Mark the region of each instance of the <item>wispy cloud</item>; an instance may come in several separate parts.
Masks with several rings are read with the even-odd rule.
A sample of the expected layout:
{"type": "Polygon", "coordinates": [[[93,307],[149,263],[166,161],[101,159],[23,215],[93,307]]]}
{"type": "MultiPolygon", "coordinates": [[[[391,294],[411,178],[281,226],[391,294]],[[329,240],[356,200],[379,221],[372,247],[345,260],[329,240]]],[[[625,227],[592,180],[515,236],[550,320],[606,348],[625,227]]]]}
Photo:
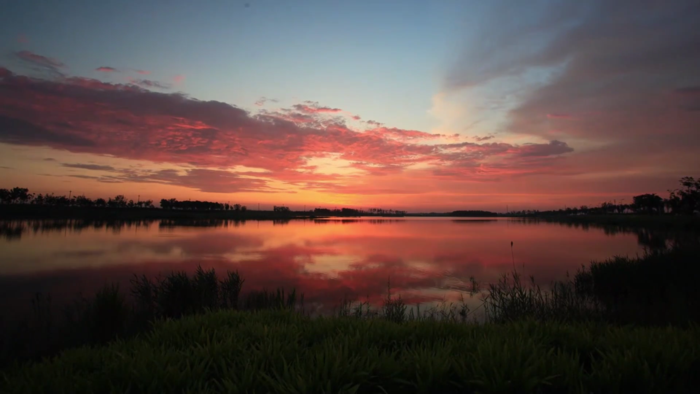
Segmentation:
{"type": "Polygon", "coordinates": [[[271,99],[263,96],[264,97],[260,97],[254,104],[257,106],[263,106],[268,102],[272,102],[276,103],[279,101],[275,99],[271,99]]]}
{"type": "Polygon", "coordinates": [[[311,114],[324,113],[338,113],[342,112],[342,109],[322,106],[315,102],[310,102],[308,101],[303,104],[295,104],[292,108],[303,113],[311,114]]]}
{"type": "MultiPolygon", "coordinates": [[[[700,3],[694,0],[658,1],[645,2],[643,7],[635,0],[574,2],[546,0],[526,4],[498,0],[488,3],[487,12],[481,16],[482,24],[475,27],[460,59],[454,63],[444,80],[444,90],[448,92],[465,91],[490,92],[517,81],[526,87],[505,113],[502,131],[513,138],[540,138],[546,140],[574,140],[586,146],[586,152],[574,155],[567,165],[577,166],[579,171],[603,176],[602,167],[630,173],[645,172],[649,178],[662,173],[670,179],[700,165],[700,156],[692,154],[700,149],[700,119],[692,108],[700,108],[697,71],[700,67],[700,29],[700,3]],[[664,165],[650,167],[648,163],[652,154],[664,165]]],[[[540,149],[559,151],[564,148],[549,145],[540,149]]]]}
{"type": "Polygon", "coordinates": [[[14,53],[16,57],[35,70],[46,72],[51,76],[64,76],[63,69],[66,68],[65,64],[58,60],[31,52],[32,51],[23,50],[14,53]]]}
{"type": "Polygon", "coordinates": [[[115,171],[115,168],[111,166],[103,165],[92,164],[76,163],[63,163],[62,166],[65,167],[71,168],[91,170],[100,171],[115,171]]]}
{"type": "Polygon", "coordinates": [[[481,142],[493,139],[496,136],[492,135],[488,135],[484,136],[474,136],[473,139],[479,142],[481,142]]]}
{"type": "Polygon", "coordinates": [[[128,78],[129,83],[140,86],[146,88],[155,88],[165,90],[171,89],[171,84],[163,83],[158,81],[143,79],[138,79],[128,78]]]}
{"type": "Polygon", "coordinates": [[[117,68],[105,66],[102,66],[97,68],[96,67],[95,71],[104,72],[109,72],[107,73],[114,72],[118,72],[117,68]]]}

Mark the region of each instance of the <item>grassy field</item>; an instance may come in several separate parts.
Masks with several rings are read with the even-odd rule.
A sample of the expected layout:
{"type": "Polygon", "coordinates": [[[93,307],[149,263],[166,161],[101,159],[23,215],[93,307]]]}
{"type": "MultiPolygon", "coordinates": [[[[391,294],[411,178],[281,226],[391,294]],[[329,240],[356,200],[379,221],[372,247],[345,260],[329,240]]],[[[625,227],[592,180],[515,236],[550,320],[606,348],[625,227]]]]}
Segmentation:
{"type": "Polygon", "coordinates": [[[241,312],[237,311],[219,311],[158,323],[151,332],[126,341],[116,341],[102,347],[69,350],[54,359],[4,372],[0,392],[13,393],[335,393],[474,393],[478,392],[663,393],[693,392],[700,384],[700,328],[618,328],[597,324],[569,324],[523,321],[504,324],[468,325],[453,322],[415,321],[400,323],[382,320],[341,317],[312,319],[290,311],[241,312]]]}

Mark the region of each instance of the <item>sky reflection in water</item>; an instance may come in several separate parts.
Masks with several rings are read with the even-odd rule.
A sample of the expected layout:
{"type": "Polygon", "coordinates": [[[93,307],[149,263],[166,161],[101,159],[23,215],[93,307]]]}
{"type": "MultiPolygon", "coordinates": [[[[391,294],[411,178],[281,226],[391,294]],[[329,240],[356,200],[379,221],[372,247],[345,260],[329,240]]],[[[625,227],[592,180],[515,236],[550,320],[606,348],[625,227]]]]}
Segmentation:
{"type": "Polygon", "coordinates": [[[308,304],[318,303],[329,309],[346,298],[378,302],[386,296],[387,281],[390,277],[393,294],[399,294],[409,303],[458,299],[459,292],[448,289],[467,285],[471,275],[482,283],[494,282],[515,265],[519,271],[535,277],[537,283],[544,285],[561,278],[593,260],[601,260],[616,255],[635,255],[643,250],[635,233],[612,233],[596,228],[585,229],[552,224],[528,224],[505,220],[430,218],[382,219],[358,219],[275,222],[268,221],[228,222],[183,222],[153,221],[118,223],[66,221],[58,222],[5,222],[0,224],[3,236],[0,243],[0,305],[28,305],[33,292],[49,292],[58,303],[79,293],[88,294],[108,282],[118,282],[125,288],[133,274],[157,275],[175,270],[194,271],[198,265],[215,269],[222,274],[227,270],[238,270],[246,280],[243,292],[280,287],[302,291],[308,304]],[[510,241],[515,244],[511,256],[510,241]]]}

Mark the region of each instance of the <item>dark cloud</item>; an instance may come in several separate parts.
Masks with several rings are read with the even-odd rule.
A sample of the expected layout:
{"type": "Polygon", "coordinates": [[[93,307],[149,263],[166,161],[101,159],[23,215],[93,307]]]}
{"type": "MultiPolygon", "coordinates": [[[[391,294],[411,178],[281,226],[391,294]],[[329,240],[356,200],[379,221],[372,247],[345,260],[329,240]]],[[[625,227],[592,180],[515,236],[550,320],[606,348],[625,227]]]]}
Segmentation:
{"type": "Polygon", "coordinates": [[[558,155],[573,152],[573,148],[569,147],[566,143],[554,140],[549,142],[549,144],[526,144],[521,146],[517,151],[517,156],[524,157],[542,157],[558,155]]]}
{"type": "Polygon", "coordinates": [[[169,84],[156,81],[144,79],[130,79],[129,82],[136,85],[146,88],[155,88],[160,89],[167,90],[171,88],[171,85],[169,84]]]}
{"type": "Polygon", "coordinates": [[[475,138],[473,139],[479,142],[490,140],[496,137],[493,135],[488,135],[486,136],[476,136],[472,137],[475,138]]]}
{"type": "Polygon", "coordinates": [[[0,114],[0,142],[15,144],[39,146],[45,145],[52,146],[59,148],[65,147],[82,148],[95,147],[94,142],[77,135],[56,131],[52,131],[24,120],[8,117],[0,114]]]}
{"type": "Polygon", "coordinates": [[[694,96],[700,96],[700,86],[690,86],[686,87],[675,89],[675,93],[683,95],[694,96]]]}
{"type": "MultiPolygon", "coordinates": [[[[583,2],[540,0],[524,3],[497,0],[489,3],[489,13],[482,18],[484,24],[477,28],[474,41],[468,43],[460,61],[456,62],[445,80],[446,91],[477,87],[487,90],[516,75],[520,82],[529,84],[529,88],[519,95],[519,101],[509,113],[506,131],[553,140],[571,138],[589,142],[594,150],[606,146],[617,148],[605,162],[624,155],[633,158],[620,171],[646,166],[649,152],[665,152],[665,167],[656,167],[659,172],[682,164],[689,168],[700,166],[700,157],[681,163],[679,158],[700,148],[700,121],[693,109],[700,106],[697,100],[700,73],[700,3],[694,0],[650,1],[623,0],[617,1],[595,0],[583,2]]],[[[560,152],[562,148],[553,145],[540,148],[560,152]]],[[[596,167],[597,163],[581,163],[582,166],[596,167]]]]}
{"type": "Polygon", "coordinates": [[[114,167],[110,166],[93,164],[73,163],[63,163],[62,166],[64,167],[82,169],[90,170],[107,171],[115,171],[114,167]]]}
{"type": "Polygon", "coordinates": [[[145,174],[124,174],[114,178],[113,180],[136,182],[158,183],[182,186],[192,188],[203,192],[222,193],[232,193],[249,191],[262,192],[274,192],[277,191],[267,186],[267,182],[263,180],[247,178],[228,171],[203,169],[193,169],[182,172],[175,170],[162,170],[145,174]]]}
{"type": "Polygon", "coordinates": [[[35,70],[45,72],[54,77],[58,76],[60,77],[64,76],[63,70],[66,66],[61,62],[55,59],[33,53],[32,51],[23,50],[14,53],[16,57],[35,70]]]}
{"type": "Polygon", "coordinates": [[[323,106],[321,106],[317,103],[308,101],[303,104],[297,104],[292,106],[292,108],[303,113],[311,114],[330,113],[339,113],[343,111],[338,108],[334,108],[323,106]]]}

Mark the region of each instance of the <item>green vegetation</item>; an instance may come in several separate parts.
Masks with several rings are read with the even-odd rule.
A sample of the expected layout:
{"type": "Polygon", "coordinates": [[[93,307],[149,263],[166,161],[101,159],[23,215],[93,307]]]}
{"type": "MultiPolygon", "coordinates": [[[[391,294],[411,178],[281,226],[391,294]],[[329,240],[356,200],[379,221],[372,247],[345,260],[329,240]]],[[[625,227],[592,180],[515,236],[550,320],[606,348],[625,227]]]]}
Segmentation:
{"type": "Polygon", "coordinates": [[[152,331],[132,340],[114,342],[105,347],[76,349],[65,352],[59,357],[9,372],[3,378],[0,391],[30,393],[99,393],[122,392],[151,393],[175,392],[240,393],[374,393],[569,392],[574,393],[607,392],[661,393],[694,391],[699,383],[700,329],[656,328],[616,328],[593,324],[566,324],[526,321],[478,326],[436,321],[411,321],[400,324],[384,320],[345,318],[309,318],[289,311],[257,312],[222,311],[157,323],[152,331]]]}

